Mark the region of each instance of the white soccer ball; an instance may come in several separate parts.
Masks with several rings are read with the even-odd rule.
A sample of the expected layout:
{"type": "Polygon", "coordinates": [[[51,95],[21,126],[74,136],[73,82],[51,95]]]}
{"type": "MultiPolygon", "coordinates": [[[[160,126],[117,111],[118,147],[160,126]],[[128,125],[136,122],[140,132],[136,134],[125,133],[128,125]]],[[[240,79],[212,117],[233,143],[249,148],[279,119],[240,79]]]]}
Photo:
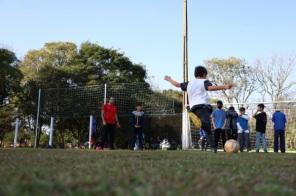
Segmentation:
{"type": "Polygon", "coordinates": [[[170,144],[167,139],[164,139],[160,144],[161,149],[164,150],[168,150],[166,149],[170,148],[170,144]]]}
{"type": "Polygon", "coordinates": [[[231,140],[227,140],[224,147],[225,151],[229,153],[237,153],[239,151],[240,147],[239,142],[233,139],[229,139],[231,140]]]}

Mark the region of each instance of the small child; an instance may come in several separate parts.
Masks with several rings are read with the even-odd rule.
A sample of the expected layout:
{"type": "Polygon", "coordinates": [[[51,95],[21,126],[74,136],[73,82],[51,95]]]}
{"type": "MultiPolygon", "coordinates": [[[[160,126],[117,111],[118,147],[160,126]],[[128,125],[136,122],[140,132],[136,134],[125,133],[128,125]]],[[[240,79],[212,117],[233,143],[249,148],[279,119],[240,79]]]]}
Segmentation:
{"type": "Polygon", "coordinates": [[[211,120],[210,116],[212,112],[212,108],[209,102],[209,97],[207,91],[226,90],[232,88],[232,84],[223,85],[219,86],[213,86],[211,82],[207,78],[208,73],[206,68],[202,66],[196,66],[194,73],[195,79],[188,82],[180,83],[174,80],[169,76],[165,76],[165,80],[172,84],[173,86],[178,87],[182,89],[182,91],[188,91],[188,96],[190,111],[194,113],[201,121],[202,126],[201,127],[207,134],[207,139],[209,144],[212,150],[214,147],[212,138],[211,125],[211,120]]]}
{"type": "Polygon", "coordinates": [[[232,106],[231,106],[226,113],[226,121],[225,128],[227,131],[227,135],[228,139],[232,139],[237,140],[237,123],[238,113],[236,112],[234,107],[232,106]]]}
{"type": "Polygon", "coordinates": [[[217,104],[217,109],[215,109],[211,115],[212,119],[212,122],[214,130],[215,150],[216,152],[218,148],[218,144],[220,137],[221,136],[223,148],[224,150],[224,147],[226,140],[224,127],[226,122],[226,113],[224,109],[223,108],[223,103],[222,101],[218,101],[217,104]]]}
{"type": "Polygon", "coordinates": [[[135,150],[138,149],[143,150],[143,137],[144,119],[144,111],[143,113],[141,104],[137,104],[136,109],[136,110],[132,112],[132,118],[133,134],[132,146],[135,150]]]}
{"type": "Polygon", "coordinates": [[[248,153],[249,149],[249,134],[250,136],[248,121],[249,121],[249,117],[246,113],[245,115],[245,108],[243,107],[242,106],[239,110],[240,113],[237,120],[238,134],[238,141],[240,145],[240,151],[243,152],[243,149],[246,148],[248,153]]]}
{"type": "Polygon", "coordinates": [[[252,117],[256,119],[256,152],[259,152],[260,146],[260,141],[261,139],[262,143],[264,149],[264,152],[268,153],[267,148],[267,141],[265,136],[267,120],[267,116],[265,112],[264,111],[264,104],[258,104],[256,113],[252,117]]]}

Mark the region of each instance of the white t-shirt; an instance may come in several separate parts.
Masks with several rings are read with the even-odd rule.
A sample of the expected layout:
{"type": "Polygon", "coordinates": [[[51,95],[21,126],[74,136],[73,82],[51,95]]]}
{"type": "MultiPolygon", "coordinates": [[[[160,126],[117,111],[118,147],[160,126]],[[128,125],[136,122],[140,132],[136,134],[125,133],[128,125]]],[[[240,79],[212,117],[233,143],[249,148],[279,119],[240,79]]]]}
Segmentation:
{"type": "Polygon", "coordinates": [[[212,86],[212,84],[209,80],[205,79],[195,79],[195,80],[185,83],[181,83],[181,89],[188,92],[188,96],[190,109],[194,108],[193,107],[193,106],[201,104],[209,104],[209,97],[207,92],[208,86],[212,86]]]}

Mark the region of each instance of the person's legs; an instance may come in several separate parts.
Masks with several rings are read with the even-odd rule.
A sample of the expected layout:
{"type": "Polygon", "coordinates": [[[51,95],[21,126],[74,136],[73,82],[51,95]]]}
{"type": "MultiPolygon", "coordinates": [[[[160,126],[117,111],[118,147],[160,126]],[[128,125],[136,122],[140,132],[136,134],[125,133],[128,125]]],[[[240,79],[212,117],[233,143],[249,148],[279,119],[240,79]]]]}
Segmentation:
{"type": "Polygon", "coordinates": [[[261,135],[264,151],[265,152],[267,152],[267,142],[265,133],[262,133],[262,137],[261,135]]]}
{"type": "Polygon", "coordinates": [[[226,140],[232,139],[230,138],[231,130],[230,129],[226,129],[225,131],[226,135],[226,140]]]}
{"type": "Polygon", "coordinates": [[[211,119],[210,117],[212,110],[210,105],[201,105],[197,107],[192,112],[199,117],[202,123],[202,127],[201,128],[206,131],[207,136],[207,140],[212,150],[214,148],[213,137],[212,139],[211,123],[211,119]]]}
{"type": "Polygon", "coordinates": [[[132,144],[132,148],[133,150],[136,144],[137,138],[137,129],[135,128],[133,128],[133,135],[132,144]]]}
{"type": "Polygon", "coordinates": [[[238,133],[238,140],[240,147],[240,151],[243,152],[243,145],[244,147],[243,138],[243,133],[238,133]]]}
{"type": "Polygon", "coordinates": [[[109,143],[110,149],[114,149],[114,144],[115,130],[115,125],[111,124],[109,126],[109,143]]]}
{"type": "Polygon", "coordinates": [[[224,147],[226,142],[225,131],[224,129],[221,129],[221,136],[222,140],[223,150],[225,151],[224,147]]]}
{"type": "Polygon", "coordinates": [[[285,153],[285,131],[283,130],[281,130],[280,135],[280,149],[282,153],[285,153]]]}
{"type": "Polygon", "coordinates": [[[278,130],[274,130],[274,152],[278,152],[278,146],[279,132],[278,130]]]}
{"type": "Polygon", "coordinates": [[[229,131],[229,139],[234,139],[234,130],[231,128],[229,131]]]}
{"type": "Polygon", "coordinates": [[[249,142],[250,135],[249,132],[245,132],[244,135],[244,146],[247,150],[247,153],[250,149],[249,142]]]}
{"type": "Polygon", "coordinates": [[[219,149],[218,148],[218,144],[220,136],[220,129],[215,129],[214,132],[214,142],[215,150],[219,149]]]}
{"type": "Polygon", "coordinates": [[[100,146],[103,150],[104,149],[107,143],[107,139],[108,135],[107,136],[108,129],[108,125],[107,124],[103,126],[102,129],[102,137],[100,146]]]}
{"type": "Polygon", "coordinates": [[[261,133],[260,132],[256,132],[256,152],[259,152],[260,146],[261,133]]]}
{"type": "Polygon", "coordinates": [[[207,146],[206,147],[207,143],[206,145],[206,139],[204,136],[201,141],[201,148],[202,152],[204,150],[206,150],[207,146]]]}
{"type": "Polygon", "coordinates": [[[142,128],[138,128],[138,129],[137,133],[138,131],[137,136],[138,134],[139,148],[141,150],[143,150],[143,129],[142,128]]]}
{"type": "Polygon", "coordinates": [[[237,129],[233,129],[232,132],[232,136],[234,140],[237,140],[238,136],[237,129]]]}

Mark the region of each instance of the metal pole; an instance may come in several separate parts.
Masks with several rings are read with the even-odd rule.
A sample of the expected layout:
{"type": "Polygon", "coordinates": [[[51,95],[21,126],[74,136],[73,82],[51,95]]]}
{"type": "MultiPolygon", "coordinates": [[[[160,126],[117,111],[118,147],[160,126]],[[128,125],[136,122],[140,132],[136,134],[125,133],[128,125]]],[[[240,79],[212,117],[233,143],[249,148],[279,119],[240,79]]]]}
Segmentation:
{"type": "Polygon", "coordinates": [[[50,123],[50,127],[49,140],[49,147],[52,147],[53,136],[54,126],[54,117],[51,117],[50,123]]]}
{"type": "Polygon", "coordinates": [[[92,135],[93,121],[93,115],[90,115],[89,126],[89,149],[91,149],[91,145],[92,135]]]}
{"type": "Polygon", "coordinates": [[[106,104],[107,98],[107,84],[105,82],[104,89],[104,104],[106,104]]]}
{"type": "MultiPolygon", "coordinates": [[[[183,15],[184,13],[183,20],[183,82],[188,82],[188,25],[187,8],[187,0],[184,0],[184,6],[183,15]]],[[[187,92],[184,92],[183,95],[183,111],[185,111],[188,103],[187,94],[187,92]]]]}
{"type": "Polygon", "coordinates": [[[20,124],[19,118],[16,118],[15,123],[15,130],[14,141],[14,145],[13,145],[15,149],[17,146],[17,141],[19,129],[19,122],[20,124]]]}
{"type": "Polygon", "coordinates": [[[37,146],[37,141],[38,133],[39,123],[40,107],[41,94],[41,90],[39,87],[38,96],[38,100],[37,113],[36,122],[35,133],[35,137],[34,148],[38,147],[37,146]]]}
{"type": "MultiPolygon", "coordinates": [[[[187,7],[187,0],[183,0],[183,82],[188,82],[188,26],[187,7]]],[[[182,123],[182,148],[184,149],[188,149],[191,145],[190,123],[187,110],[188,100],[188,96],[187,92],[183,92],[183,104],[182,123]]]]}

